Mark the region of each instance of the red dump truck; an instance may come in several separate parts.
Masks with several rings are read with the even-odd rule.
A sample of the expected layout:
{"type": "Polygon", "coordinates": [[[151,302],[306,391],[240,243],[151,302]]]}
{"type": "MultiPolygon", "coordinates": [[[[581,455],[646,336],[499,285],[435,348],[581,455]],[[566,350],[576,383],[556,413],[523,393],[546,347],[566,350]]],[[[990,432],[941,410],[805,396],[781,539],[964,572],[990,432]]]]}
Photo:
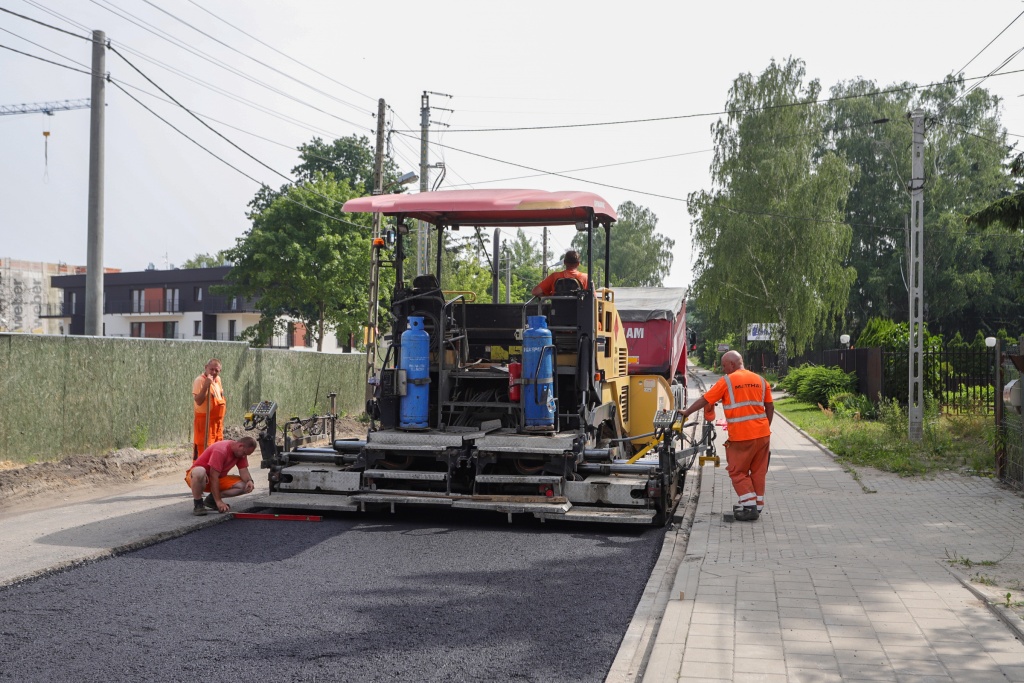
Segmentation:
{"type": "Polygon", "coordinates": [[[686,288],[664,288],[614,287],[615,302],[625,329],[628,352],[629,374],[658,374],[670,381],[676,378],[685,386],[687,347],[691,342],[687,335],[685,308],[686,288]]]}

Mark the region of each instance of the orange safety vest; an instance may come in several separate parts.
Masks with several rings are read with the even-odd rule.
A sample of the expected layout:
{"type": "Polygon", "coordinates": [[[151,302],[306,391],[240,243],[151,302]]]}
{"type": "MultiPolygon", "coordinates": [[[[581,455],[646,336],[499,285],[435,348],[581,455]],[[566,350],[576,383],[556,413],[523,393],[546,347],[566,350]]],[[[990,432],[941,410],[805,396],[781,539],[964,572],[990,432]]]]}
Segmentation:
{"type": "MultiPolygon", "coordinates": [[[[733,441],[743,441],[755,439],[770,435],[770,425],[767,419],[765,407],[766,402],[772,402],[766,381],[757,374],[743,368],[721,378],[725,388],[721,398],[729,433],[729,439],[733,441]]],[[[708,394],[716,393],[713,388],[708,394]]]]}

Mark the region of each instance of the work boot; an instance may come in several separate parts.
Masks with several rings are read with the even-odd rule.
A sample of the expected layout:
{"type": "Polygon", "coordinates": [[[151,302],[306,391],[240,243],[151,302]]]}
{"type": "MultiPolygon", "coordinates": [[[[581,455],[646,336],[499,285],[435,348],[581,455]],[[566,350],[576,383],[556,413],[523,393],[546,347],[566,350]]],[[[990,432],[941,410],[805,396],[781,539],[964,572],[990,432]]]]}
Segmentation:
{"type": "Polygon", "coordinates": [[[737,521],[756,521],[759,517],[759,513],[755,505],[753,506],[734,507],[734,519],[737,521]]]}
{"type": "Polygon", "coordinates": [[[204,504],[202,499],[194,499],[194,505],[192,514],[196,516],[203,516],[207,514],[207,509],[204,504]]]}
{"type": "Polygon", "coordinates": [[[212,494],[208,494],[204,499],[203,503],[206,509],[215,511],[218,509],[215,501],[212,494]]]}

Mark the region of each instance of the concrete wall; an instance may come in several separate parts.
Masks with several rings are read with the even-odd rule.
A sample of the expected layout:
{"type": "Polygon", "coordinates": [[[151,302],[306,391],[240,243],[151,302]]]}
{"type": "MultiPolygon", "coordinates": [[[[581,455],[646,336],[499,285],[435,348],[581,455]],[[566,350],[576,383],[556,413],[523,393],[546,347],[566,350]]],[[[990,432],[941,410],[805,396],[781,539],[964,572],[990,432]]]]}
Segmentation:
{"type": "Polygon", "coordinates": [[[338,413],[358,416],[364,409],[363,377],[365,357],[357,354],[322,354],[250,348],[244,343],[231,342],[0,334],[0,460],[26,461],[57,458],[69,454],[97,454],[131,444],[133,432],[148,431],[148,446],[184,444],[192,438],[191,383],[212,356],[223,361],[222,378],[227,398],[226,425],[241,425],[247,408],[261,399],[276,400],[281,417],[308,416],[328,409],[327,393],[338,392],[338,413]]]}

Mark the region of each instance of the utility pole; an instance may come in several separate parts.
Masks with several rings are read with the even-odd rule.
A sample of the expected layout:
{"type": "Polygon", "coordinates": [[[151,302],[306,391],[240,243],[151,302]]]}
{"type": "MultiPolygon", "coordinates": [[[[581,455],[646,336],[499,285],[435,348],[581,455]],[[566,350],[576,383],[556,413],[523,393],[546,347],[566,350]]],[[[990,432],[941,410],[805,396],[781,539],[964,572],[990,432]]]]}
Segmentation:
{"type": "Polygon", "coordinates": [[[923,233],[924,141],[924,111],[916,108],[910,115],[912,122],[912,176],[910,188],[911,200],[909,254],[909,310],[908,389],[908,437],[910,441],[920,442],[923,435],[923,412],[924,408],[923,387],[924,378],[923,341],[924,336],[923,317],[924,298],[923,265],[924,237],[923,233]]]}
{"type": "MultiPolygon", "coordinates": [[[[367,342],[365,400],[369,401],[372,397],[376,378],[376,358],[379,322],[379,295],[380,245],[378,241],[380,237],[381,213],[374,212],[373,217],[371,248],[371,264],[367,342]]],[[[385,100],[381,97],[378,102],[373,195],[383,194],[383,176],[385,100]]]]}
{"type": "Polygon", "coordinates": [[[85,320],[84,335],[103,336],[102,318],[103,314],[104,261],[103,257],[104,241],[104,188],[105,68],[105,35],[103,31],[93,30],[91,99],[90,112],[90,145],[87,238],[87,254],[85,320]]]}
{"type": "Polygon", "coordinates": [[[499,257],[500,249],[500,240],[501,228],[495,228],[493,236],[492,261],[492,303],[499,303],[500,285],[500,261],[499,257]]]}
{"type": "Polygon", "coordinates": [[[542,280],[546,278],[548,274],[548,266],[547,262],[548,250],[548,228],[544,226],[543,231],[542,260],[542,274],[541,278],[542,280]]]}
{"type": "MultiPolygon", "coordinates": [[[[427,192],[429,187],[428,158],[429,126],[430,108],[428,91],[423,91],[421,98],[421,139],[420,180],[420,192],[427,192]]],[[[417,267],[416,272],[417,276],[429,273],[429,231],[428,224],[424,221],[418,221],[417,234],[417,267]]]]}
{"type": "MultiPolygon", "coordinates": [[[[448,94],[429,91],[423,91],[421,98],[421,129],[420,192],[429,192],[429,152],[428,148],[431,105],[428,98],[430,94],[451,98],[448,94]]],[[[417,275],[423,275],[430,272],[429,245],[429,224],[424,221],[418,221],[417,234],[417,275]]],[[[433,107],[437,109],[443,108],[433,107]]]]}

